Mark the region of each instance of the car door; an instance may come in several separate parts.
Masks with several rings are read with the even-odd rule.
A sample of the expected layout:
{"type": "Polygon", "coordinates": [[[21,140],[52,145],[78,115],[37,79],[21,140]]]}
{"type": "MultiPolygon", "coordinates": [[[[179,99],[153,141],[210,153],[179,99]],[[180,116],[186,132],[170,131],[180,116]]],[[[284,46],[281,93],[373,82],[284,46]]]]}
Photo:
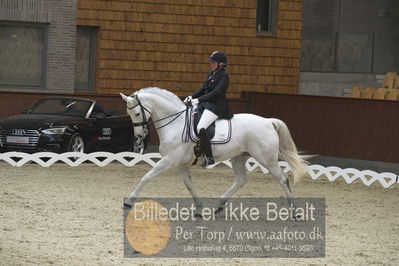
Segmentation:
{"type": "Polygon", "coordinates": [[[133,133],[133,129],[126,115],[116,116],[95,119],[94,126],[96,128],[97,136],[97,150],[109,151],[113,152],[128,151],[132,140],[133,133]]]}

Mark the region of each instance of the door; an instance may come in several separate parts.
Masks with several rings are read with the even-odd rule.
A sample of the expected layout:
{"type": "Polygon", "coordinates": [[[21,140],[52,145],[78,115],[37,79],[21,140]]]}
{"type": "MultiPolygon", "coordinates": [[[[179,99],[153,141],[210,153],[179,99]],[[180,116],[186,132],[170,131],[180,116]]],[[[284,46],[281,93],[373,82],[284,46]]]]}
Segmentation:
{"type": "Polygon", "coordinates": [[[112,117],[102,118],[94,120],[94,126],[96,129],[97,134],[96,137],[97,148],[95,150],[109,151],[114,152],[128,151],[133,137],[133,128],[130,122],[130,118],[127,116],[114,116],[112,117]]]}

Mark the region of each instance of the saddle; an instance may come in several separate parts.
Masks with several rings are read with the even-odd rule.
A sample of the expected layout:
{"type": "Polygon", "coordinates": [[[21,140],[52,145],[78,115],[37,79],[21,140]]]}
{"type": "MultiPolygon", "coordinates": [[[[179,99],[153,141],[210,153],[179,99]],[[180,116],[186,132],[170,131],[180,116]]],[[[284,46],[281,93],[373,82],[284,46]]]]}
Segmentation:
{"type": "MultiPolygon", "coordinates": [[[[224,144],[229,142],[231,138],[232,128],[231,124],[231,120],[223,119],[218,119],[208,127],[207,132],[210,139],[211,144],[224,144]]],[[[204,111],[204,108],[198,107],[194,107],[191,114],[191,119],[192,123],[190,127],[190,137],[192,141],[198,144],[200,142],[197,130],[197,126],[204,111]]]]}

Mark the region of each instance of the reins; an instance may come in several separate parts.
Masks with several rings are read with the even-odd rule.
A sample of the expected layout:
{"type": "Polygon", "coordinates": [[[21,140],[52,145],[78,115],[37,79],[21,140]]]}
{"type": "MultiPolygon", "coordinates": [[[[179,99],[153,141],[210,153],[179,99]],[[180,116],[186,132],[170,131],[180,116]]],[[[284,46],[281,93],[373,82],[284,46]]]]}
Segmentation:
{"type": "Polygon", "coordinates": [[[190,139],[190,135],[191,119],[191,115],[193,108],[192,106],[188,106],[187,104],[186,109],[185,122],[184,127],[182,133],[182,141],[184,142],[188,142],[190,139]]]}
{"type": "Polygon", "coordinates": [[[153,125],[154,124],[158,122],[162,121],[171,117],[176,116],[176,117],[172,119],[172,120],[165,124],[157,128],[154,128],[157,130],[162,128],[165,127],[173,122],[179,117],[183,114],[182,113],[186,111],[188,109],[185,109],[169,116],[159,119],[155,121],[153,121],[153,125]]]}

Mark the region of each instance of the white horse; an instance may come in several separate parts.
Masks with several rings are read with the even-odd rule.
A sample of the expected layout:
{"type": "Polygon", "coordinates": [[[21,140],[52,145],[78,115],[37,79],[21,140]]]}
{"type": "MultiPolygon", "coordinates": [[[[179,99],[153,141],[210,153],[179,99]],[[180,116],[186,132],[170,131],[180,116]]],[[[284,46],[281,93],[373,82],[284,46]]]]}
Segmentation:
{"type": "MultiPolygon", "coordinates": [[[[229,190],[220,197],[218,211],[222,211],[228,199],[247,182],[245,165],[248,154],[253,157],[273,175],[280,183],[286,195],[289,204],[294,206],[293,199],[288,179],[281,170],[278,164],[279,157],[288,162],[296,182],[306,173],[305,168],[306,162],[299,156],[286,124],[280,120],[264,118],[253,114],[235,114],[232,120],[232,131],[231,140],[225,144],[212,145],[213,153],[216,162],[231,159],[232,166],[235,176],[235,181],[229,190]]],[[[155,124],[160,141],[159,151],[163,158],[152,169],[142,177],[141,181],[125,202],[125,207],[131,207],[134,201],[138,197],[144,186],[162,172],[174,168],[178,168],[183,178],[185,185],[191,194],[195,203],[197,216],[202,213],[203,203],[194,186],[189,171],[189,167],[195,159],[194,150],[195,143],[191,141],[185,142],[181,139],[185,123],[185,116],[181,115],[187,106],[173,93],[159,88],[144,88],[129,96],[121,95],[127,103],[127,112],[131,118],[134,128],[135,138],[144,138],[148,131],[148,120],[150,116],[155,124]]]]}

